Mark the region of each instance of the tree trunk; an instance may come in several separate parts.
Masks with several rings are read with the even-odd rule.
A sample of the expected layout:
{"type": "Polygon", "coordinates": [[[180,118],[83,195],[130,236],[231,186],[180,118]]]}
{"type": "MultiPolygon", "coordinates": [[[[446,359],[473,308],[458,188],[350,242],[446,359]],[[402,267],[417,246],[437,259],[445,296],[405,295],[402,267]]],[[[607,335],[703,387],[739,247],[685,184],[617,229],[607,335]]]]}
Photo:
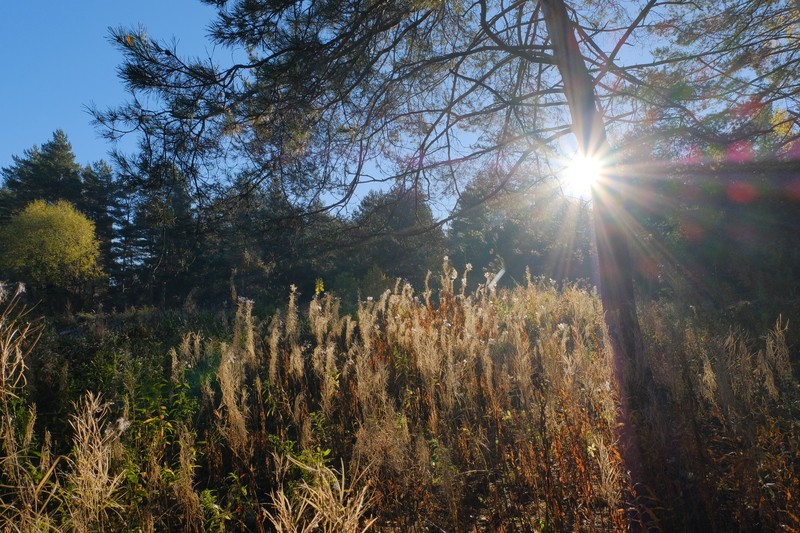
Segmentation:
{"type": "Polygon", "coordinates": [[[641,456],[631,412],[642,404],[648,380],[643,357],[643,347],[637,315],[633,285],[633,269],[626,227],[627,218],[619,175],[616,171],[615,158],[607,139],[604,122],[595,100],[594,84],[579,50],[577,40],[563,0],[541,0],[545,22],[563,84],[571,115],[573,132],[577,138],[579,153],[589,157],[600,157],[609,164],[609,171],[593,188],[592,194],[595,237],[598,260],[600,293],[613,352],[615,376],[618,382],[620,398],[620,409],[618,415],[621,454],[635,491],[637,484],[642,482],[642,467],[641,456]]]}

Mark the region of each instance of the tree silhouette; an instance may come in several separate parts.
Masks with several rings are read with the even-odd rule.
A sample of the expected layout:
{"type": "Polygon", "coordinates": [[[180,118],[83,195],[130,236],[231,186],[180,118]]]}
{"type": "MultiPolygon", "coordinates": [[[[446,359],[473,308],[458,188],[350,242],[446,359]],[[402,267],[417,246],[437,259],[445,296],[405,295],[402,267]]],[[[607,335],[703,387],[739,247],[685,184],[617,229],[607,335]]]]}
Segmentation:
{"type": "MultiPolygon", "coordinates": [[[[785,109],[767,129],[790,126],[784,144],[795,137],[794,118],[796,44],[784,19],[796,7],[788,2],[724,1],[719,9],[693,3],[651,0],[638,4],[542,0],[453,2],[401,0],[328,2],[213,1],[219,14],[209,33],[212,40],[239,53],[236,64],[221,66],[208,59],[181,59],[176,50],[150,38],[145,32],[119,28],[111,36],[125,55],[121,77],[135,94],[147,92],[155,106],[145,107],[143,99],[94,115],[111,139],[132,128],[140,131],[145,154],[169,160],[192,180],[198,204],[211,193],[226,189],[219,177],[248,175],[253,183],[272,182],[302,211],[345,206],[362,189],[387,184],[402,190],[423,190],[438,218],[430,226],[450,220],[465,204],[492,199],[514,181],[540,182],[559,173],[555,160],[573,134],[579,153],[604,159],[608,170],[593,195],[600,287],[621,386],[623,444],[635,482],[641,475],[628,412],[646,399],[647,369],[643,367],[629,243],[633,223],[628,211],[630,198],[618,156],[625,133],[683,136],[707,136],[722,107],[754,97],[785,109]],[[479,198],[464,194],[473,180],[488,173],[498,178],[479,198]]],[[[762,134],[748,124],[733,123],[721,136],[731,143],[762,134]]]]}

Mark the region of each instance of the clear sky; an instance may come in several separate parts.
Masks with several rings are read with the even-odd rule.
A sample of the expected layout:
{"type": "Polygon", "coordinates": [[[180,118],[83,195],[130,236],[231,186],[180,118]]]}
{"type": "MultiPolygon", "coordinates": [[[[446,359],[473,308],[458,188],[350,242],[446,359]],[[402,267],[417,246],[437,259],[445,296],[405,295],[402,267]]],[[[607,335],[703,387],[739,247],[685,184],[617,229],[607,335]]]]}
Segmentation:
{"type": "MultiPolygon", "coordinates": [[[[160,40],[177,40],[179,56],[207,56],[212,47],[205,35],[215,13],[214,9],[196,0],[27,0],[2,2],[0,13],[0,167],[10,166],[13,155],[23,155],[24,150],[48,141],[56,129],[62,129],[68,135],[79,163],[84,164],[108,158],[109,145],[99,137],[85,108],[95,103],[101,109],[125,102],[127,95],[116,73],[123,56],[108,40],[108,27],[143,25],[151,36],[160,40]]],[[[216,50],[215,57],[224,51],[216,50]]]]}

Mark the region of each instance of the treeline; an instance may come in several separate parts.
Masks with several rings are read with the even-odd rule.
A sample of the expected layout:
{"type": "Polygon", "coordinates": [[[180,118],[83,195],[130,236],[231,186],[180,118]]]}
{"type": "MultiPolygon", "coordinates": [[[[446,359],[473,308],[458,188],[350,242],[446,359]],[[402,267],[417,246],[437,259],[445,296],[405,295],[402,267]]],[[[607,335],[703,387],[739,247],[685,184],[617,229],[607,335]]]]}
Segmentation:
{"type": "MultiPolygon", "coordinates": [[[[29,300],[44,300],[61,307],[86,310],[151,306],[174,308],[185,306],[214,307],[231,302],[231,295],[249,297],[265,307],[283,302],[293,284],[306,299],[324,290],[335,292],[354,305],[358,296],[377,296],[398,278],[422,287],[428,270],[435,270],[446,255],[471,263],[475,272],[507,270],[503,283],[522,282],[526,266],[551,278],[579,278],[591,275],[585,205],[562,197],[556,188],[513,183],[487,203],[470,202],[468,197],[483,198],[480,181],[464,194],[465,215],[448,226],[436,225],[433,207],[423,191],[413,187],[370,191],[350,213],[296,207],[278,183],[246,180],[228,190],[198,200],[191,179],[169,163],[116,170],[103,162],[79,166],[66,134],[57,130],[49,141],[14,158],[14,163],[1,171],[5,182],[0,190],[0,223],[6,227],[34,200],[67,201],[93,222],[98,246],[97,262],[103,276],[76,275],[71,281],[41,274],[31,265],[5,261],[2,279],[27,283],[29,300]],[[570,222],[565,235],[564,220],[570,222]]],[[[29,262],[49,262],[47,246],[36,246],[29,262]]],[[[1,243],[5,257],[19,256],[8,239],[1,243]]]]}
{"type": "MultiPolygon", "coordinates": [[[[57,130],[50,140],[15,157],[11,166],[2,169],[3,185],[0,189],[0,280],[26,283],[28,301],[49,312],[105,310],[150,306],[166,309],[220,309],[241,296],[255,300],[257,308],[269,313],[282,305],[293,284],[304,301],[326,290],[341,298],[345,309],[354,310],[359,297],[378,296],[398,279],[423,288],[427,271],[436,271],[444,255],[460,265],[471,264],[475,283],[502,270],[501,286],[520,284],[528,268],[533,275],[558,280],[586,280],[593,285],[590,208],[583,200],[566,197],[554,182],[510,180],[501,187],[489,176],[478,176],[460,194],[458,215],[444,226],[435,204],[418,188],[397,186],[368,193],[348,212],[297,205],[279,182],[243,179],[233,188],[199,194],[191,179],[169,163],[110,166],[103,162],[80,166],[65,133],[57,130]],[[29,219],[36,199],[49,204],[56,220],[55,243],[49,242],[29,219]],[[76,243],[80,225],[68,225],[62,200],[93,223],[95,247],[76,243]],[[66,246],[64,235],[72,235],[70,255],[54,258],[66,246]]],[[[800,251],[797,164],[792,158],[724,164],[705,153],[702,163],[673,164],[636,154],[632,159],[649,162],[624,169],[630,176],[626,220],[619,221],[630,229],[640,298],[673,300],[709,318],[720,315],[754,331],[764,331],[781,315],[790,319],[800,313],[800,251]]],[[[798,341],[790,330],[790,345],[798,341]]]]}

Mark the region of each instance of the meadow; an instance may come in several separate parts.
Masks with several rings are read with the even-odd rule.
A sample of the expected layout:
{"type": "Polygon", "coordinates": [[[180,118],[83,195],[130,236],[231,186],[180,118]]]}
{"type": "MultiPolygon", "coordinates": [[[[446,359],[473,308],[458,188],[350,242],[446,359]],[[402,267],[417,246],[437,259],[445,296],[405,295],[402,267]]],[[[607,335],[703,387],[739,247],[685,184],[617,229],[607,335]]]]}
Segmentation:
{"type": "Polygon", "coordinates": [[[206,315],[143,308],[37,320],[12,291],[3,294],[0,341],[0,531],[134,531],[423,532],[800,531],[800,390],[785,332],[792,325],[777,317],[774,327],[755,338],[716,320],[702,319],[676,301],[655,301],[639,306],[650,382],[631,418],[647,478],[633,485],[618,450],[619,401],[600,301],[594,290],[537,278],[511,289],[497,290],[446,264],[419,289],[398,282],[381,294],[363,296],[354,310],[345,313],[337,296],[323,292],[304,305],[293,287],[279,313],[260,317],[251,300],[237,297],[234,305],[206,315]]]}

